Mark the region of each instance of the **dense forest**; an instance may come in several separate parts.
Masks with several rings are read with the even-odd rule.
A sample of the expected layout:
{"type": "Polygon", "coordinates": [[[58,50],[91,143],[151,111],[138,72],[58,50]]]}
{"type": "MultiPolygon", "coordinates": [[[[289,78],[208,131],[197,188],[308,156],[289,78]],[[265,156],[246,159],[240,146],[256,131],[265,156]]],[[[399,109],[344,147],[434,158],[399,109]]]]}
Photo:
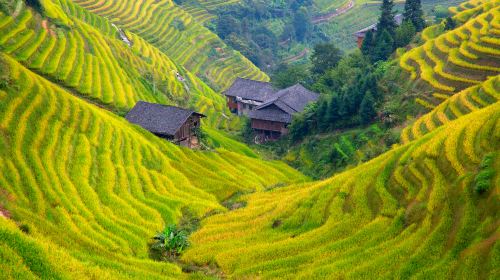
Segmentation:
{"type": "Polygon", "coordinates": [[[313,44],[329,40],[328,37],[316,26],[311,23],[312,11],[312,0],[277,0],[271,1],[245,0],[236,5],[232,5],[219,9],[216,13],[217,17],[210,26],[226,43],[243,53],[247,57],[258,66],[263,69],[272,70],[280,63],[282,53],[285,51],[290,42],[298,42],[308,44],[313,44]],[[270,26],[269,22],[275,22],[280,26],[270,26]]]}

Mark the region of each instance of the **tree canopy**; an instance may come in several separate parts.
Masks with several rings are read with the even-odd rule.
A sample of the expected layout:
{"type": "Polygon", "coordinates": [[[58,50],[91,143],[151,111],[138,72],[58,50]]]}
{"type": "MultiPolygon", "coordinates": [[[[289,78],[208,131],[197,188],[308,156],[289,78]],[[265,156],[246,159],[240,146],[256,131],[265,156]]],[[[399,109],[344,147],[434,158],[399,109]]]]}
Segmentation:
{"type": "Polygon", "coordinates": [[[425,26],[425,22],[423,18],[423,13],[421,4],[421,0],[407,0],[405,3],[404,11],[403,16],[404,21],[412,23],[412,24],[416,30],[418,32],[423,30],[425,26]]]}
{"type": "Polygon", "coordinates": [[[311,70],[313,74],[324,74],[327,70],[335,67],[338,63],[342,57],[342,51],[336,47],[334,43],[320,43],[315,46],[312,56],[311,55],[312,68],[311,70]]]}

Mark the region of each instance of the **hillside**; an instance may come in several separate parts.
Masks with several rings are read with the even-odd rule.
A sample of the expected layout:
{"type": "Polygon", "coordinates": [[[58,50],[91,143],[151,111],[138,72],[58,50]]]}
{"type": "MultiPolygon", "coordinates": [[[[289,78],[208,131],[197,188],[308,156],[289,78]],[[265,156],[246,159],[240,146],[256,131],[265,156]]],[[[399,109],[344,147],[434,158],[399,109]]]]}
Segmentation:
{"type": "MultiPolygon", "coordinates": [[[[422,115],[407,117],[400,128],[401,140],[376,157],[316,182],[281,161],[268,161],[230,134],[241,129],[243,121],[230,113],[219,90],[225,88],[238,74],[267,81],[268,77],[237,52],[226,46],[216,35],[200,24],[211,12],[241,1],[186,0],[181,8],[171,0],[82,0],[0,1],[0,279],[496,279],[500,278],[500,11],[500,1],[471,0],[452,9],[456,26],[446,31],[444,23],[428,27],[411,47],[399,49],[387,64],[398,69],[400,91],[411,88],[411,96],[399,91],[387,98],[405,97],[426,110],[422,115]],[[205,150],[193,150],[172,144],[125,120],[123,116],[139,100],[187,107],[208,115],[202,125],[209,147],[205,150]],[[170,259],[156,259],[152,247],[153,237],[168,226],[189,223],[199,221],[186,248],[170,259]]],[[[357,129],[367,132],[361,137],[374,147],[379,128],[371,123],[357,129]]],[[[344,1],[315,0],[315,7],[326,13],[344,1]]],[[[342,147],[344,138],[325,139],[324,148],[330,151],[342,147]]],[[[365,151],[348,147],[357,157],[365,151]]],[[[325,163],[309,159],[311,166],[325,163]]]]}
{"type": "Polygon", "coordinates": [[[175,265],[156,263],[148,259],[147,243],[165,224],[177,222],[182,207],[187,207],[200,216],[211,211],[226,211],[219,203],[237,192],[252,191],[273,185],[306,180],[303,176],[281,163],[263,161],[222,150],[215,152],[194,152],[163,141],[108,112],[79,99],[56,85],[29,71],[7,56],[2,54],[1,60],[8,72],[12,86],[0,92],[0,168],[1,204],[29,236],[13,228],[13,222],[0,221],[0,244],[2,259],[2,275],[8,277],[44,277],[50,274],[57,278],[76,278],[93,275],[99,278],[158,278],[164,276],[180,277],[180,269],[175,265]]]}
{"type": "Polygon", "coordinates": [[[412,79],[418,79],[424,88],[429,89],[429,94],[422,97],[424,103],[438,103],[448,95],[452,95],[462,90],[479,84],[489,77],[500,74],[499,49],[500,42],[498,38],[499,32],[499,20],[500,12],[499,1],[484,2],[475,2],[477,5],[456,14],[453,18],[460,25],[455,29],[444,34],[443,25],[437,25],[427,28],[422,34],[423,39],[426,40],[424,44],[404,54],[400,61],[401,67],[410,72],[412,79]]]}
{"type": "Polygon", "coordinates": [[[384,278],[493,279],[499,276],[498,265],[500,256],[499,205],[500,177],[498,171],[500,132],[500,105],[496,103],[448,124],[423,137],[391,151],[359,167],[320,182],[298,185],[247,196],[247,207],[227,214],[207,218],[202,229],[192,236],[194,246],[183,256],[187,260],[200,263],[216,262],[230,276],[236,278],[244,277],[318,279],[332,278],[369,279],[384,278]],[[495,171],[487,181],[491,190],[482,196],[477,196],[473,190],[480,173],[487,168],[495,171]]]}
{"type": "Polygon", "coordinates": [[[415,87],[421,89],[421,98],[434,97],[426,103],[433,109],[404,130],[402,144],[369,162],[320,182],[301,184],[245,196],[248,207],[222,215],[208,218],[201,230],[192,237],[194,244],[184,257],[186,261],[201,263],[215,262],[231,277],[322,279],[329,278],[370,279],[388,278],[443,279],[495,279],[499,277],[500,236],[499,195],[500,178],[498,165],[500,136],[499,76],[495,65],[499,60],[495,51],[498,37],[498,2],[471,1],[455,11],[459,25],[455,30],[425,37],[442,27],[434,26],[424,30],[425,44],[404,54],[400,62],[404,66],[410,57],[420,56],[418,67],[406,67],[414,80],[415,87]],[[444,44],[449,55],[439,54],[433,56],[431,50],[438,49],[441,38],[454,38],[454,44],[444,44]],[[474,56],[467,58],[468,64],[455,65],[467,46],[474,46],[474,56]]]}
{"type": "Polygon", "coordinates": [[[220,39],[206,28],[196,22],[191,15],[183,10],[170,0],[154,1],[155,0],[133,1],[126,0],[105,2],[94,0],[76,0],[75,3],[94,13],[107,18],[122,28],[140,36],[166,54],[175,61],[219,89],[224,89],[230,86],[233,80],[238,77],[252,78],[258,80],[268,80],[268,77],[243,56],[225,45],[220,39]]]}
{"type": "MultiPolygon", "coordinates": [[[[184,0],[178,2],[184,10],[192,14],[195,20],[215,31],[229,45],[240,51],[267,73],[272,73],[279,69],[280,63],[293,64],[306,63],[315,45],[321,42],[333,41],[338,48],[346,52],[351,52],[357,48],[354,33],[377,22],[382,1],[354,0],[330,0],[296,1],[292,0],[278,1],[258,1],[254,0],[236,1],[224,1],[184,0]],[[293,33],[301,26],[308,30],[309,36],[304,39],[293,33]],[[295,20],[300,7],[307,9],[306,17],[295,20]]],[[[460,4],[461,0],[422,0],[422,6],[429,23],[441,21],[436,16],[445,14],[448,7],[460,4]]],[[[396,13],[402,13],[404,6],[404,1],[394,1],[396,13]]]]}

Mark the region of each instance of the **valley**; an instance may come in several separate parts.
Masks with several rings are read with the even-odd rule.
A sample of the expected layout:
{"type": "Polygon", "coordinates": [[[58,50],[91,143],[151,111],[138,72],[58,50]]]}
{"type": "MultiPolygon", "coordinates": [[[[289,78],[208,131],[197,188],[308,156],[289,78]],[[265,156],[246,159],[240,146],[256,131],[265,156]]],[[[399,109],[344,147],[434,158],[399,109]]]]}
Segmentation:
{"type": "MultiPolygon", "coordinates": [[[[356,49],[355,31],[377,22],[384,7],[398,13],[406,11],[401,1],[270,1],[254,7],[260,15],[255,22],[278,34],[301,11],[309,14],[313,27],[304,31],[307,38],[324,32],[325,40],[288,41],[287,49],[264,55],[272,67],[262,67],[234,44],[244,37],[220,35],[219,16],[245,12],[250,1],[188,0],[25,0],[0,0],[0,279],[499,279],[500,259],[500,0],[440,1],[421,0],[426,26],[419,30],[404,27],[413,19],[406,15],[402,26],[384,29],[380,21],[373,40],[356,49]],[[142,125],[133,123],[127,115],[141,101],[163,108],[178,108],[200,117],[195,122],[172,113],[173,121],[144,113],[142,125]],[[147,123],[160,127],[169,121],[185,124],[198,144],[191,149],[154,131],[147,123]],[[286,110],[286,124],[274,115],[259,124],[276,136],[256,143],[255,112],[259,110],[286,110]],[[227,93],[238,80],[252,96],[260,89],[264,95],[246,99],[227,93]],[[434,19],[436,5],[447,9],[444,18],[434,19]],[[280,133],[271,132],[277,121],[280,133]]],[[[252,23],[235,17],[242,28],[252,23]]]]}

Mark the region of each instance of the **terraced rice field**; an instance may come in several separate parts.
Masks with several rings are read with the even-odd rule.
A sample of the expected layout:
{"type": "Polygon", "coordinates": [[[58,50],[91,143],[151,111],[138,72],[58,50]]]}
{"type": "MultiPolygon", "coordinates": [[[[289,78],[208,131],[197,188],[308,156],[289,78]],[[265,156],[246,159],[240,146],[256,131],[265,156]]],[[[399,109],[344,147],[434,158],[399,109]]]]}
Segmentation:
{"type": "MultiPolygon", "coordinates": [[[[248,195],[243,198],[248,203],[245,208],[208,218],[201,229],[192,236],[193,245],[182,258],[186,261],[200,264],[217,263],[229,278],[342,279],[497,279],[500,275],[500,188],[500,82],[495,63],[500,60],[493,52],[499,47],[460,49],[465,45],[495,44],[498,8],[496,2],[470,2],[456,16],[464,24],[455,30],[432,37],[422,46],[408,53],[428,57],[419,61],[436,63],[427,67],[430,74],[423,74],[424,70],[414,70],[414,77],[426,80],[430,76],[443,75],[433,96],[442,103],[403,131],[403,144],[367,163],[323,181],[294,185],[248,195]],[[475,190],[479,180],[486,175],[490,191],[480,196],[475,190]],[[441,38],[454,38],[443,43],[441,38]],[[435,48],[442,53],[432,53],[435,48]],[[459,59],[469,62],[460,64],[459,59]]],[[[404,55],[401,64],[409,61],[404,55]]]]}
{"type": "Polygon", "coordinates": [[[419,118],[411,125],[405,128],[402,133],[402,139],[404,143],[408,143],[410,141],[420,137],[442,125],[469,113],[488,106],[497,102],[500,100],[500,75],[491,78],[479,85],[468,88],[448,98],[448,95],[442,96],[446,99],[429,113],[419,118]]]}
{"type": "Polygon", "coordinates": [[[477,2],[478,6],[469,5],[474,8],[464,10],[455,15],[454,19],[462,25],[452,31],[444,33],[435,31],[443,28],[439,26],[430,27],[423,31],[423,37],[427,40],[423,45],[404,54],[400,62],[401,67],[410,72],[412,79],[419,79],[426,82],[436,93],[450,95],[472,86],[477,85],[489,77],[498,75],[500,71],[500,23],[500,1],[486,1],[482,4],[477,2]],[[477,13],[481,14],[474,17],[477,13]]]}
{"type": "Polygon", "coordinates": [[[6,206],[15,221],[21,221],[23,230],[30,235],[22,234],[17,225],[0,217],[0,248],[2,276],[23,279],[27,277],[82,278],[182,278],[180,268],[172,264],[154,262],[148,259],[147,244],[151,237],[167,223],[176,222],[181,208],[187,206],[200,215],[213,210],[225,210],[218,202],[238,191],[242,192],[262,189],[270,185],[305,179],[302,175],[281,163],[263,161],[222,150],[215,152],[196,152],[170,144],[112,114],[78,98],[25,68],[8,55],[0,54],[1,61],[7,64],[14,86],[0,93],[0,183],[3,198],[8,197],[6,206]]]}
{"type": "Polygon", "coordinates": [[[498,102],[451,122],[408,144],[393,150],[361,166],[321,182],[297,185],[260,193],[248,195],[246,208],[208,218],[201,229],[192,236],[193,246],[184,256],[184,260],[199,263],[217,262],[229,278],[351,279],[409,278],[418,279],[496,279],[499,274],[500,243],[499,188],[500,103],[498,102]],[[472,190],[480,162],[488,155],[494,155],[495,171],[491,184],[493,189],[488,196],[478,198],[472,190]]]}
{"type": "MultiPolygon", "coordinates": [[[[177,63],[184,66],[191,72],[208,81],[213,85],[223,89],[229,87],[235,78],[242,77],[267,81],[269,78],[246,58],[226,45],[213,33],[194,20],[192,16],[169,0],[156,1],[152,0],[131,1],[127,0],[102,1],[94,0],[75,0],[79,5],[92,12],[107,18],[121,27],[141,37],[162,51],[177,63]]],[[[203,3],[208,7],[215,7],[222,5],[223,1],[207,1],[203,3]]]]}
{"type": "Polygon", "coordinates": [[[221,0],[187,0],[189,1],[184,1],[180,4],[184,10],[190,14],[196,21],[202,24],[214,18],[215,18],[214,12],[218,9],[223,8],[229,5],[237,4],[241,2],[240,0],[231,0],[227,1],[221,0]]]}
{"type": "MultiPolygon", "coordinates": [[[[435,90],[431,97],[442,103],[403,130],[403,143],[371,161],[322,181],[312,182],[283,163],[260,160],[249,148],[213,127],[237,125],[235,119],[225,119],[223,99],[187,70],[136,32],[125,31],[134,44],[130,48],[118,39],[115,29],[107,19],[64,0],[59,0],[61,10],[54,9],[53,14],[63,12],[72,32],[55,28],[24,7],[15,18],[0,13],[0,63],[9,83],[0,85],[0,279],[206,279],[204,273],[186,274],[177,264],[151,261],[148,250],[151,237],[166,225],[178,222],[183,208],[187,207],[203,219],[201,228],[190,237],[191,246],[182,256],[182,262],[199,267],[210,267],[229,279],[381,279],[499,279],[500,273],[500,77],[498,73],[499,1],[471,1],[455,9],[459,28],[445,33],[432,27],[425,31],[426,43],[404,55],[400,64],[435,90]],[[102,107],[126,108],[141,98],[178,104],[188,104],[210,114],[206,131],[212,144],[221,148],[211,152],[190,150],[173,145],[154,136],[102,107]],[[237,194],[244,194],[245,207],[228,212],[220,202],[237,194]],[[482,194],[477,191],[479,183],[489,188],[482,194]],[[155,95],[155,87],[168,89],[161,95],[155,95]],[[154,88],[146,77],[154,77],[154,88]],[[177,72],[187,81],[178,81],[177,72]]],[[[92,10],[102,9],[104,13],[130,14],[127,0],[118,8],[113,1],[91,4],[89,0],[81,4],[92,10]]],[[[214,71],[210,74],[221,78],[227,74],[214,71]]],[[[171,5],[166,0],[153,5],[171,5]]]]}
{"type": "Polygon", "coordinates": [[[169,57],[137,35],[128,33],[134,43],[131,49],[118,38],[116,30],[109,21],[82,8],[66,0],[60,0],[62,10],[66,11],[74,24],[70,33],[51,26],[44,28],[39,18],[34,16],[31,10],[23,8],[20,15],[14,18],[0,13],[0,21],[4,22],[0,27],[0,50],[14,57],[28,67],[50,79],[73,90],[80,95],[120,110],[128,110],[139,100],[188,106],[209,116],[206,122],[209,126],[230,129],[238,127],[238,122],[234,120],[225,105],[225,99],[210,88],[197,77],[172,61],[169,57]],[[185,80],[180,82],[175,73],[181,73],[185,80]]]}
{"type": "Polygon", "coordinates": [[[132,74],[138,74],[125,72],[113,54],[119,46],[113,45],[118,43],[103,36],[92,27],[82,22],[76,22],[76,31],[69,33],[48,31],[39,25],[29,9],[23,9],[22,14],[16,19],[1,27],[0,45],[5,53],[9,54],[29,67],[77,91],[82,94],[101,101],[106,104],[113,104],[118,107],[131,107],[137,100],[166,101],[166,98],[155,98],[151,95],[143,94],[148,92],[140,82],[134,79],[132,74]]]}

